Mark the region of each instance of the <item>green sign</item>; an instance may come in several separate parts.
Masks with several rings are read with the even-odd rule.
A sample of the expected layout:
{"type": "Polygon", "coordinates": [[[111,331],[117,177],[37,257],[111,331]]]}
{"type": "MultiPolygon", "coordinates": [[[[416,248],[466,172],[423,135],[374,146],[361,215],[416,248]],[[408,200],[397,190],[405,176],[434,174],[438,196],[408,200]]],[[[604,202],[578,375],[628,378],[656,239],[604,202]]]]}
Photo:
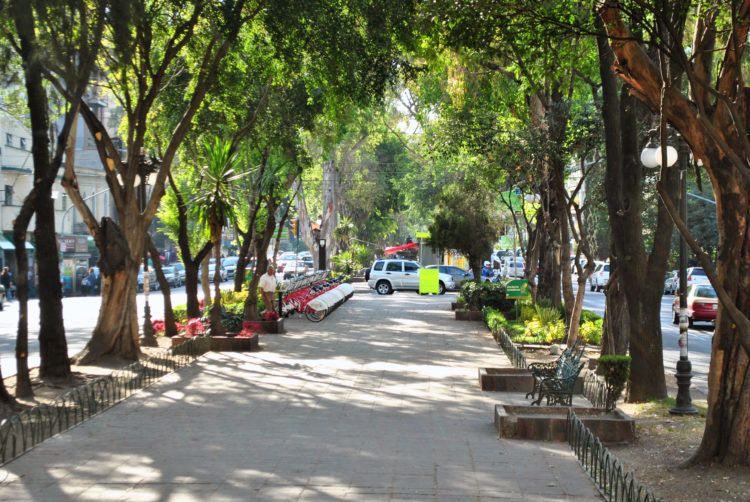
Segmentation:
{"type": "Polygon", "coordinates": [[[417,238],[430,238],[431,236],[430,232],[426,231],[422,231],[420,232],[416,232],[416,234],[415,234],[417,238]]]}
{"type": "Polygon", "coordinates": [[[522,279],[510,280],[506,285],[506,298],[526,298],[530,296],[530,293],[528,285],[528,280],[522,279]]]}
{"type": "Polygon", "coordinates": [[[420,294],[425,294],[430,293],[435,294],[439,294],[439,271],[437,268],[433,269],[420,268],[419,271],[419,290],[420,294]]]}
{"type": "Polygon", "coordinates": [[[510,206],[511,210],[515,212],[523,210],[523,201],[517,192],[511,191],[506,192],[500,192],[500,196],[503,202],[504,207],[510,206]]]}

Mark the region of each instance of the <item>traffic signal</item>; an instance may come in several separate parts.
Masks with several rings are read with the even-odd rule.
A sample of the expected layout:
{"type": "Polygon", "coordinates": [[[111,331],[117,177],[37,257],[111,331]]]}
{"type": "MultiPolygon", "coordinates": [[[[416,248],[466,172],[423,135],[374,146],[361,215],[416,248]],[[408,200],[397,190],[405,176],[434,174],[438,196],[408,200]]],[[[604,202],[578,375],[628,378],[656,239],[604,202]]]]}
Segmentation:
{"type": "Polygon", "coordinates": [[[292,233],[296,239],[299,237],[298,232],[298,218],[294,217],[296,218],[291,218],[290,222],[291,226],[292,233]]]}

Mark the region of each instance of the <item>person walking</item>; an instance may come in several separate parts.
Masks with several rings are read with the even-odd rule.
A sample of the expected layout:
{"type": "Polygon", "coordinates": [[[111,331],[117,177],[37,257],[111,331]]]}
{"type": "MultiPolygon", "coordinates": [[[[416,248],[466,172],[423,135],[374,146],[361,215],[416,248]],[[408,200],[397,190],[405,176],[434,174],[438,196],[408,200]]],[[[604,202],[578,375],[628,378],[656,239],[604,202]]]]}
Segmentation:
{"type": "Polygon", "coordinates": [[[14,291],[12,287],[13,286],[12,275],[8,267],[4,267],[0,273],[0,283],[4,286],[6,293],[6,297],[9,302],[13,299],[13,293],[14,291]]]}
{"type": "Polygon", "coordinates": [[[273,265],[269,265],[267,269],[267,273],[261,276],[258,286],[261,291],[261,294],[263,299],[266,313],[269,311],[274,312],[274,296],[277,286],[277,282],[273,265]]]}

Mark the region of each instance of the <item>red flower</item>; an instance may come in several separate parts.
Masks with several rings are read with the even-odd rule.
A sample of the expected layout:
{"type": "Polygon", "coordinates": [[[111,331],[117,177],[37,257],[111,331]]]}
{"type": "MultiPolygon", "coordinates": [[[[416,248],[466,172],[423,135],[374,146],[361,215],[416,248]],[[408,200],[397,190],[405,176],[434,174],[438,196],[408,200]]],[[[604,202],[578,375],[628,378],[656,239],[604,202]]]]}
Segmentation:
{"type": "Polygon", "coordinates": [[[203,334],[205,331],[205,327],[199,318],[194,318],[189,320],[185,329],[185,336],[192,337],[203,334]]]}
{"type": "Polygon", "coordinates": [[[275,321],[279,319],[279,314],[274,311],[266,311],[263,316],[264,321],[275,321]]]}

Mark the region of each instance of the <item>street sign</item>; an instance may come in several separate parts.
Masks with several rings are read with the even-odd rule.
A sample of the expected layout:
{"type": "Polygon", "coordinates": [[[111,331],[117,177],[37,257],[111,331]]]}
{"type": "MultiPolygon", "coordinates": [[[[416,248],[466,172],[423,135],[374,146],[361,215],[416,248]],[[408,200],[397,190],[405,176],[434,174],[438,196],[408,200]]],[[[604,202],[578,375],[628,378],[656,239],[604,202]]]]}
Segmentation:
{"type": "Polygon", "coordinates": [[[420,231],[415,234],[417,238],[430,238],[431,236],[430,232],[426,231],[420,231]]]}
{"type": "Polygon", "coordinates": [[[529,297],[530,293],[528,285],[528,280],[522,279],[517,279],[509,281],[506,285],[506,298],[516,298],[516,299],[529,297]]]}

